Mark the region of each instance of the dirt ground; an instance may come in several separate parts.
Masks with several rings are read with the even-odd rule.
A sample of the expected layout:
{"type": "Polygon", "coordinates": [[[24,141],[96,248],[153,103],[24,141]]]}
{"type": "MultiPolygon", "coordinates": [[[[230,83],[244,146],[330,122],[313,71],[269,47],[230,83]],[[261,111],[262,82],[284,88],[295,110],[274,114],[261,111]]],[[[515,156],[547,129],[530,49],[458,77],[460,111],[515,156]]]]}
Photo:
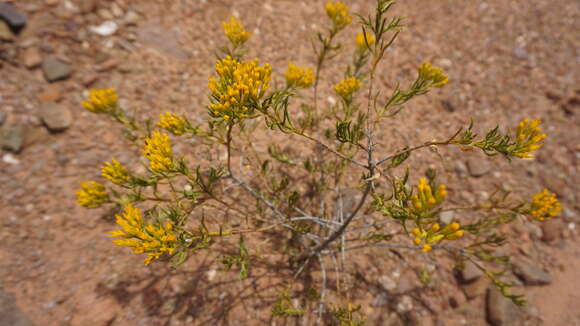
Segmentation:
{"type": "MultiPolygon", "coordinates": [[[[247,280],[238,281],[235,272],[225,272],[213,255],[202,251],[175,272],[161,264],[143,265],[142,258],[112,244],[107,235],[113,227],[106,209],[85,210],[74,200],[79,181],[98,178],[99,166],[114,157],[128,166],[138,167],[141,159],[137,148],[129,150],[119,127],[82,109],[79,104],[89,87],[116,87],[127,110],[152,119],[166,111],[186,114],[194,123],[206,120],[207,78],[212,74],[216,48],[226,41],[219,24],[233,14],[241,19],[252,33],[248,56],[272,63],[276,82],[281,83],[288,61],[314,66],[310,40],[327,23],[323,11],[324,1],[276,0],[138,0],[14,0],[14,6],[27,16],[27,26],[9,41],[0,41],[0,110],[2,131],[19,125],[23,144],[20,151],[0,149],[0,289],[13,294],[18,308],[36,325],[296,325],[313,323],[315,317],[303,320],[271,318],[270,309],[277,296],[272,291],[283,273],[276,266],[284,260],[274,255],[247,280]],[[65,79],[49,83],[34,58],[35,53],[42,61],[53,54],[73,70],[65,79]],[[48,131],[42,117],[48,103],[58,103],[71,125],[61,132],[48,131]],[[115,22],[119,29],[112,35],[99,35],[94,28],[107,21],[115,22]]],[[[416,67],[426,60],[445,68],[451,83],[413,102],[404,113],[383,125],[380,144],[387,153],[403,146],[448,136],[473,118],[478,132],[497,125],[514,127],[521,119],[542,117],[548,138],[535,159],[509,162],[498,157],[481,162],[482,154],[441,148],[444,159],[428,150],[413,155],[408,165],[437,168],[456,202],[471,203],[486,197],[497,187],[511,190],[527,198],[545,187],[558,194],[564,208],[561,218],[540,227],[520,224],[511,231],[512,252],[531,260],[552,274],[550,285],[524,287],[531,302],[515,325],[580,326],[580,282],[577,271],[580,266],[580,243],[577,238],[580,215],[580,5],[577,0],[534,0],[440,1],[408,0],[398,3],[393,12],[404,17],[406,27],[393,48],[387,54],[378,77],[379,86],[386,91],[413,80],[416,67]],[[485,172],[483,177],[473,177],[474,163],[485,172]]],[[[470,299],[444,261],[418,256],[395,265],[391,254],[374,249],[350,256],[351,269],[363,271],[352,295],[361,302],[369,325],[485,325],[484,291],[470,299]],[[405,271],[418,265],[440,271],[435,286],[425,289],[405,271]],[[375,288],[391,279],[400,293],[415,293],[385,297],[375,288]]],[[[331,85],[341,79],[357,28],[353,24],[339,37],[346,45],[345,56],[332,60],[323,73],[321,104],[332,101],[331,85]]],[[[346,1],[354,12],[368,13],[374,0],[346,1]]],[[[181,143],[175,150],[187,151],[181,143]]]]}

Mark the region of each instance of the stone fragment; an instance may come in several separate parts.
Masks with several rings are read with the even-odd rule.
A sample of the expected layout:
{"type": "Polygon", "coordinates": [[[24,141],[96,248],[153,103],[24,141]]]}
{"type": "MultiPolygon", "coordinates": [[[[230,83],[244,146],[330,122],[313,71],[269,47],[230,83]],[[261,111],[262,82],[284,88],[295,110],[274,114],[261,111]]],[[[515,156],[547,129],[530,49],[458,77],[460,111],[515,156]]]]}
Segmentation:
{"type": "Polygon", "coordinates": [[[62,97],[62,93],[60,87],[50,85],[44,89],[38,96],[39,100],[42,102],[58,102],[62,97]]]}
{"type": "Polygon", "coordinates": [[[100,75],[96,74],[92,73],[94,74],[89,74],[83,77],[81,82],[83,86],[88,87],[89,87],[95,83],[98,80],[99,76],[100,75]]]}
{"type": "Polygon", "coordinates": [[[546,242],[551,242],[557,240],[561,237],[563,227],[561,221],[557,219],[552,220],[546,221],[541,224],[542,232],[542,240],[546,242]]]}
{"type": "Polygon", "coordinates": [[[6,114],[5,112],[1,112],[0,110],[0,126],[2,126],[6,119],[6,114]]]}
{"type": "Polygon", "coordinates": [[[32,69],[38,67],[42,63],[42,59],[40,50],[36,47],[29,47],[24,50],[23,55],[23,62],[25,66],[29,69],[32,69]]]}
{"type": "Polygon", "coordinates": [[[471,176],[476,177],[480,177],[486,174],[490,171],[490,166],[488,162],[484,158],[478,157],[480,158],[470,158],[467,160],[467,164],[468,170],[471,176]]]}
{"type": "Polygon", "coordinates": [[[552,283],[552,277],[550,273],[544,270],[532,263],[523,260],[519,260],[514,262],[513,271],[516,276],[523,281],[525,285],[546,285],[552,283]]]}
{"type": "Polygon", "coordinates": [[[128,11],[124,18],[124,23],[127,25],[137,25],[138,22],[140,18],[138,14],[136,12],[132,11],[128,11]]]}
{"type": "Polygon", "coordinates": [[[47,127],[51,132],[60,132],[65,130],[71,126],[72,122],[72,114],[70,110],[66,107],[62,105],[55,103],[47,103],[42,106],[40,113],[40,117],[47,127]]]}
{"type": "Polygon", "coordinates": [[[14,8],[14,6],[8,3],[4,2],[0,2],[0,20],[2,20],[8,24],[12,30],[12,31],[17,32],[21,30],[26,24],[26,17],[14,8]]]}
{"type": "Polygon", "coordinates": [[[467,284],[475,281],[480,278],[483,274],[483,273],[475,264],[470,261],[466,261],[464,265],[464,268],[460,271],[460,275],[461,281],[465,284],[467,284]]]}
{"type": "Polygon", "coordinates": [[[81,13],[84,14],[88,14],[96,10],[97,6],[97,0],[79,0],[77,3],[78,6],[81,13]]]}
{"type": "Polygon", "coordinates": [[[190,53],[181,46],[178,41],[178,35],[174,30],[161,28],[156,24],[152,24],[147,26],[144,26],[138,30],[137,38],[141,44],[159,51],[161,54],[169,56],[179,60],[186,60],[190,58],[190,53]]]}
{"type": "Polygon", "coordinates": [[[46,81],[52,82],[69,78],[72,72],[72,68],[69,64],[64,62],[56,56],[48,56],[44,58],[42,64],[42,68],[46,81]]]}
{"type": "Polygon", "coordinates": [[[521,60],[527,60],[529,57],[528,51],[524,48],[518,46],[513,49],[513,53],[515,57],[521,60]]]}
{"type": "Polygon", "coordinates": [[[91,27],[90,30],[96,34],[100,35],[101,36],[110,36],[114,34],[115,34],[118,29],[118,24],[113,21],[109,20],[104,22],[100,25],[91,27]]]}
{"type": "Polygon", "coordinates": [[[0,145],[3,149],[17,153],[22,150],[23,140],[23,128],[19,125],[14,125],[8,126],[0,130],[0,145]]]}
{"type": "Polygon", "coordinates": [[[487,293],[487,321],[493,326],[514,326],[518,325],[521,318],[521,313],[519,309],[515,304],[505,297],[495,288],[490,288],[487,293]]]}
{"type": "Polygon", "coordinates": [[[13,41],[14,39],[14,35],[9,26],[4,21],[0,20],[0,40],[7,41],[13,41]]]}
{"type": "Polygon", "coordinates": [[[106,61],[96,67],[96,71],[99,72],[106,72],[111,70],[115,68],[119,65],[120,61],[114,58],[113,58],[106,60],[106,61]]]}

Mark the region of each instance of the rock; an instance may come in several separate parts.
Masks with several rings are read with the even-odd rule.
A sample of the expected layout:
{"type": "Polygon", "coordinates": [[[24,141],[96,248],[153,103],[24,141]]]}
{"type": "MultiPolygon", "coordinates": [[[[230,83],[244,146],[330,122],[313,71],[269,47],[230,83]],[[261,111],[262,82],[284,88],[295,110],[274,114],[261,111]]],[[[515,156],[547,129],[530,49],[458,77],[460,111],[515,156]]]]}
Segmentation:
{"type": "Polygon", "coordinates": [[[460,177],[464,177],[467,176],[468,172],[468,169],[465,163],[460,160],[457,160],[455,164],[455,170],[456,174],[460,177]]]}
{"type": "Polygon", "coordinates": [[[120,61],[114,58],[112,58],[107,60],[95,68],[97,72],[106,72],[111,70],[117,67],[120,63],[120,61]]]}
{"type": "Polygon", "coordinates": [[[0,19],[7,23],[10,28],[15,32],[20,31],[26,24],[26,17],[15,9],[11,4],[4,2],[0,2],[0,19]]]}
{"type": "Polygon", "coordinates": [[[405,313],[413,310],[414,305],[413,304],[413,300],[410,296],[406,295],[405,295],[401,297],[400,298],[396,306],[396,309],[398,313],[405,313]]]}
{"type": "Polygon", "coordinates": [[[181,46],[178,41],[178,35],[174,30],[161,28],[156,24],[152,24],[150,25],[139,28],[137,37],[140,43],[148,47],[150,47],[160,52],[161,54],[169,56],[179,60],[186,60],[190,58],[190,53],[181,46]]]}
{"type": "Polygon", "coordinates": [[[480,157],[481,158],[470,158],[467,160],[467,164],[468,170],[471,176],[476,177],[480,177],[486,174],[490,171],[490,166],[488,162],[484,159],[480,157]]]}
{"type": "Polygon", "coordinates": [[[24,315],[16,304],[16,300],[14,296],[6,292],[0,287],[0,325],[21,326],[34,326],[34,324],[24,315]]]}
{"type": "Polygon", "coordinates": [[[561,221],[557,219],[553,219],[555,220],[550,220],[546,221],[541,224],[542,232],[542,237],[541,239],[546,242],[551,242],[557,240],[561,237],[563,227],[561,221]]]}
{"type": "Polygon", "coordinates": [[[419,287],[416,274],[414,272],[408,271],[404,273],[403,273],[397,283],[397,293],[401,293],[401,294],[410,292],[418,288],[419,287]]]}
{"type": "Polygon", "coordinates": [[[529,55],[526,49],[518,46],[513,49],[513,53],[515,57],[521,60],[527,60],[529,57],[529,55]]]}
{"type": "Polygon", "coordinates": [[[382,287],[387,291],[392,291],[397,288],[397,283],[392,278],[387,275],[382,275],[378,280],[382,287]]]}
{"type": "Polygon", "coordinates": [[[60,88],[56,86],[49,85],[49,86],[45,88],[43,92],[41,92],[38,96],[40,101],[43,102],[58,102],[62,97],[62,93],[60,88]]]}
{"type": "Polygon", "coordinates": [[[84,14],[88,14],[96,10],[97,6],[97,0],[79,0],[77,3],[78,6],[81,13],[84,14]]]}
{"type": "Polygon", "coordinates": [[[47,127],[51,132],[60,132],[65,130],[71,126],[72,122],[72,114],[70,110],[66,107],[62,105],[55,103],[47,103],[42,106],[40,113],[40,117],[47,127]]]}
{"type": "Polygon", "coordinates": [[[477,280],[482,276],[483,276],[483,272],[473,263],[470,261],[466,261],[464,265],[464,268],[460,271],[460,275],[461,281],[465,284],[471,283],[477,280]]]}
{"type": "Polygon", "coordinates": [[[42,69],[46,80],[50,82],[67,79],[72,74],[72,68],[69,64],[64,62],[60,59],[55,56],[48,56],[43,59],[42,65],[42,69]]]}
{"type": "Polygon", "coordinates": [[[115,34],[118,29],[118,24],[113,21],[109,20],[104,22],[101,25],[90,27],[90,30],[95,33],[101,36],[110,36],[114,34],[115,34]]]}
{"type": "Polygon", "coordinates": [[[14,35],[10,28],[4,21],[0,20],[0,40],[7,41],[13,41],[14,39],[14,35]]]}
{"type": "Polygon", "coordinates": [[[455,213],[452,211],[442,211],[444,212],[440,213],[440,219],[442,223],[446,224],[446,225],[451,223],[454,221],[455,213]]]}
{"type": "Polygon", "coordinates": [[[81,82],[83,86],[88,87],[89,87],[95,83],[98,80],[99,76],[98,74],[89,74],[83,77],[81,82]]]}
{"type": "Polygon", "coordinates": [[[6,119],[6,114],[5,112],[1,112],[0,110],[0,126],[2,126],[6,119]]]}
{"type": "Polygon", "coordinates": [[[485,294],[487,289],[489,285],[489,280],[485,278],[482,278],[472,283],[463,286],[463,290],[468,300],[472,300],[476,298],[485,294]]]}
{"type": "Polygon", "coordinates": [[[32,69],[38,67],[42,63],[42,59],[40,50],[36,47],[29,47],[24,50],[23,55],[23,62],[25,66],[29,69],[32,69]]]}
{"type": "Polygon", "coordinates": [[[23,140],[23,128],[19,125],[14,125],[8,126],[0,130],[0,145],[3,149],[17,153],[22,150],[23,140]]]}
{"type": "MultiPolygon", "coordinates": [[[[4,155],[3,154],[2,161],[5,163],[13,165],[17,165],[21,162],[17,158],[12,155],[12,154],[9,153],[4,155]]],[[[1,318],[2,318],[0,314],[0,322],[2,322],[1,318]]],[[[2,306],[0,306],[0,311],[1,313],[2,306]]],[[[12,324],[7,324],[10,325],[12,324]]],[[[1,323],[0,325],[2,325],[1,323]]]]}
{"type": "Polygon", "coordinates": [[[487,293],[487,319],[492,326],[515,326],[520,324],[518,322],[521,318],[521,314],[519,308],[507,298],[505,298],[496,288],[490,288],[487,293]]]}
{"type": "Polygon", "coordinates": [[[522,280],[525,285],[544,285],[552,283],[552,277],[550,273],[544,270],[529,262],[520,260],[514,262],[513,269],[514,274],[520,279],[522,280]]]}
{"type": "Polygon", "coordinates": [[[138,21],[139,21],[140,17],[136,12],[132,11],[128,11],[124,18],[124,23],[127,25],[137,25],[138,21]]]}

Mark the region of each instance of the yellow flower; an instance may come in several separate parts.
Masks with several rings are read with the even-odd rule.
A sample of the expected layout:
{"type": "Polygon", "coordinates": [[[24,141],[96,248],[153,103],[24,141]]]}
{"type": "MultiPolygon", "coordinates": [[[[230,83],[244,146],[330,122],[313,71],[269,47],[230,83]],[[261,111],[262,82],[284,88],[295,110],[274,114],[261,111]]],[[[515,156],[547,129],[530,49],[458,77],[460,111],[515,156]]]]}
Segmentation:
{"type": "Polygon", "coordinates": [[[535,219],[541,221],[559,216],[562,208],[560,203],[554,193],[552,193],[546,189],[538,193],[533,196],[532,202],[530,210],[530,215],[535,219]]]}
{"type": "Polygon", "coordinates": [[[516,138],[514,146],[515,147],[511,149],[515,156],[522,158],[529,158],[533,157],[530,153],[538,149],[544,144],[539,143],[546,138],[546,134],[542,133],[539,125],[542,123],[540,118],[530,121],[526,119],[520,122],[516,130],[516,138]]]}
{"type": "Polygon", "coordinates": [[[331,20],[336,30],[341,30],[352,22],[352,17],[349,11],[347,6],[341,1],[337,1],[335,2],[328,2],[325,7],[328,16],[331,20]]]}
{"type": "Polygon", "coordinates": [[[111,162],[106,162],[104,166],[101,169],[102,176],[113,183],[120,185],[124,185],[131,181],[131,177],[127,169],[120,163],[113,158],[111,162]]]}
{"type": "Polygon", "coordinates": [[[186,132],[188,128],[189,124],[187,120],[183,117],[167,112],[164,114],[160,114],[160,118],[157,126],[166,130],[176,135],[180,135],[186,132]]]}
{"type": "Polygon", "coordinates": [[[244,44],[248,40],[251,35],[251,33],[246,32],[241,22],[234,17],[230,17],[229,23],[227,22],[222,22],[222,26],[225,34],[233,45],[237,47],[244,44]]]}
{"type": "Polygon", "coordinates": [[[344,99],[349,99],[352,95],[355,92],[359,90],[361,86],[361,82],[355,77],[349,77],[336,84],[334,87],[335,92],[344,99]]]}
{"type": "Polygon", "coordinates": [[[122,229],[111,232],[111,237],[118,237],[123,239],[112,240],[116,245],[132,247],[134,253],[144,253],[148,256],[144,260],[147,265],[153,260],[159,258],[166,253],[170,255],[174,252],[177,242],[177,238],[173,231],[173,226],[172,222],[168,222],[164,225],[158,224],[145,223],[138,208],[137,209],[130,204],[125,206],[123,215],[116,215],[116,222],[122,229]]]}
{"type": "Polygon", "coordinates": [[[269,88],[269,84],[271,76],[271,66],[266,62],[263,67],[259,65],[258,60],[240,62],[229,56],[216,62],[216,72],[219,78],[211,77],[210,76],[208,86],[211,92],[209,110],[209,114],[213,117],[220,117],[225,120],[246,118],[254,112],[256,102],[263,97],[269,88]]]}
{"type": "Polygon", "coordinates": [[[168,135],[155,130],[151,136],[145,139],[145,144],[143,151],[144,156],[148,158],[150,162],[150,168],[155,172],[169,172],[175,169],[175,166],[171,149],[171,143],[168,135]]]}
{"type": "Polygon", "coordinates": [[[313,69],[311,68],[303,68],[296,65],[292,63],[289,63],[287,72],[285,73],[286,81],[288,87],[301,88],[307,88],[311,86],[314,82],[313,69]]]}
{"type": "Polygon", "coordinates": [[[422,250],[424,252],[428,252],[432,250],[432,244],[436,244],[444,240],[456,240],[464,236],[464,232],[461,228],[461,226],[458,222],[454,222],[447,225],[443,228],[437,223],[431,225],[428,229],[422,230],[419,228],[414,228],[412,231],[413,236],[414,234],[413,243],[418,246],[423,243],[422,250]]]}
{"type": "Polygon", "coordinates": [[[364,35],[362,32],[357,34],[356,39],[356,45],[360,52],[364,52],[368,50],[374,43],[375,41],[375,37],[369,33],[365,32],[364,35]],[[365,39],[365,34],[366,36],[366,42],[365,39]],[[367,47],[367,43],[368,41],[368,45],[367,47]]]}
{"type": "Polygon", "coordinates": [[[89,97],[85,100],[81,102],[81,105],[89,111],[95,113],[113,113],[117,106],[118,97],[116,93],[115,89],[110,88],[108,89],[89,89],[89,97]]]}
{"type": "Polygon", "coordinates": [[[101,206],[102,204],[110,202],[105,186],[101,184],[94,181],[88,181],[86,182],[81,182],[81,189],[76,192],[77,196],[77,201],[81,206],[89,208],[96,208],[101,206]]]}
{"type": "Polygon", "coordinates": [[[417,185],[418,193],[411,196],[412,204],[416,211],[421,212],[429,211],[430,210],[441,203],[447,195],[446,186],[444,185],[439,185],[437,191],[433,192],[431,186],[427,182],[427,178],[421,178],[418,187],[417,185]]]}
{"type": "Polygon", "coordinates": [[[428,83],[428,86],[435,87],[442,87],[448,83],[448,78],[447,74],[445,74],[441,68],[433,66],[429,63],[425,62],[418,69],[419,76],[423,81],[428,83]]]}

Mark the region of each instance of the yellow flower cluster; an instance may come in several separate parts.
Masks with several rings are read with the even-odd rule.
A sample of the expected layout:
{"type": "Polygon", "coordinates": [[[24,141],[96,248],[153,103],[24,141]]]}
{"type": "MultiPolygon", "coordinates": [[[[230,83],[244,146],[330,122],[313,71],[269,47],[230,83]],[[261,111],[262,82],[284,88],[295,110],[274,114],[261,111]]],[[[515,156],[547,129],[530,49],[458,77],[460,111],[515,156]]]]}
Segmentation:
{"type": "Polygon", "coordinates": [[[289,63],[287,72],[285,74],[287,86],[290,88],[307,88],[311,86],[314,82],[313,69],[311,68],[303,68],[296,65],[292,63],[289,63]]]}
{"type": "Polygon", "coordinates": [[[145,139],[145,145],[142,152],[150,161],[150,168],[155,172],[169,172],[175,169],[175,165],[171,149],[171,143],[168,135],[155,130],[151,136],[145,139]]]}
{"type": "Polygon", "coordinates": [[[334,87],[335,92],[344,99],[347,99],[351,97],[353,93],[359,90],[361,86],[361,82],[355,77],[349,77],[345,79],[336,84],[334,87]]]}
{"type": "Polygon", "coordinates": [[[429,62],[425,62],[418,69],[419,76],[423,81],[427,82],[429,86],[434,87],[442,87],[448,83],[448,75],[444,73],[440,67],[432,66],[429,62]]]}
{"type": "Polygon", "coordinates": [[[105,164],[101,169],[102,176],[113,183],[119,185],[125,185],[131,181],[131,177],[128,171],[121,163],[114,159],[110,162],[106,162],[105,164]]]}
{"type": "Polygon", "coordinates": [[[554,193],[552,193],[546,189],[538,193],[533,196],[532,202],[530,210],[530,215],[535,219],[540,221],[552,219],[553,218],[559,216],[562,208],[560,203],[554,193]]]}
{"type": "Polygon", "coordinates": [[[176,115],[172,113],[167,112],[164,114],[160,114],[160,118],[157,126],[166,130],[176,135],[180,135],[186,132],[189,126],[188,121],[184,117],[176,115]]]}
{"type": "Polygon", "coordinates": [[[447,194],[446,187],[445,185],[439,185],[437,190],[433,193],[431,186],[428,183],[426,178],[421,178],[420,182],[417,186],[418,190],[418,194],[413,194],[411,198],[414,209],[419,212],[423,212],[428,211],[438,205],[443,201],[447,194]]]}
{"type": "Polygon", "coordinates": [[[89,208],[96,208],[100,206],[105,203],[110,202],[109,195],[107,194],[105,186],[101,184],[94,181],[88,181],[86,182],[80,182],[81,189],[76,192],[77,197],[77,201],[81,206],[89,208]]]}
{"type": "Polygon", "coordinates": [[[124,239],[114,239],[114,243],[119,246],[125,246],[133,248],[133,253],[145,253],[147,256],[144,261],[147,266],[152,260],[157,259],[166,254],[170,255],[174,252],[177,241],[177,237],[173,234],[173,224],[168,221],[165,225],[157,224],[145,223],[142,218],[140,211],[130,204],[125,207],[123,215],[116,215],[116,222],[122,229],[111,232],[111,237],[120,237],[124,239]]]}
{"type": "Polygon", "coordinates": [[[118,97],[116,93],[115,89],[110,88],[108,89],[90,89],[88,98],[80,103],[82,106],[89,111],[95,113],[112,113],[116,109],[117,105],[118,97]]]}
{"type": "Polygon", "coordinates": [[[532,157],[531,153],[539,148],[544,144],[539,143],[546,138],[546,134],[542,133],[539,125],[542,123],[540,118],[530,121],[526,119],[520,122],[517,128],[516,133],[516,142],[514,146],[513,152],[515,156],[522,158],[530,158],[532,157]]]}
{"type": "Polygon", "coordinates": [[[432,244],[435,244],[443,240],[456,240],[464,236],[464,232],[461,228],[461,224],[457,222],[452,223],[447,225],[442,229],[441,229],[440,225],[436,223],[426,230],[423,230],[419,228],[415,228],[411,231],[415,237],[413,241],[415,245],[419,245],[423,243],[422,252],[428,252],[432,250],[432,244]]]}
{"type": "Polygon", "coordinates": [[[374,43],[375,41],[375,37],[365,31],[365,33],[358,33],[356,36],[356,43],[357,47],[360,52],[364,52],[368,50],[374,43]],[[365,34],[366,36],[366,41],[365,38],[365,34]],[[367,43],[368,41],[368,45],[367,47],[367,43]]]}
{"type": "Polygon", "coordinates": [[[212,104],[209,105],[209,113],[214,117],[220,117],[225,120],[245,118],[249,116],[253,111],[258,100],[263,97],[269,88],[269,84],[272,70],[271,66],[266,62],[262,68],[257,59],[252,61],[240,62],[229,56],[216,62],[216,69],[219,79],[212,77],[209,78],[208,86],[211,92],[211,98],[212,104]]]}
{"type": "Polygon", "coordinates": [[[350,24],[352,20],[352,16],[349,11],[347,6],[341,1],[333,2],[328,2],[325,7],[327,15],[331,20],[336,30],[341,30],[349,24],[350,24]]]}
{"type": "Polygon", "coordinates": [[[229,22],[222,22],[222,26],[225,34],[233,45],[236,47],[243,45],[247,41],[251,35],[251,33],[246,32],[241,22],[234,17],[230,17],[229,22]]]}

